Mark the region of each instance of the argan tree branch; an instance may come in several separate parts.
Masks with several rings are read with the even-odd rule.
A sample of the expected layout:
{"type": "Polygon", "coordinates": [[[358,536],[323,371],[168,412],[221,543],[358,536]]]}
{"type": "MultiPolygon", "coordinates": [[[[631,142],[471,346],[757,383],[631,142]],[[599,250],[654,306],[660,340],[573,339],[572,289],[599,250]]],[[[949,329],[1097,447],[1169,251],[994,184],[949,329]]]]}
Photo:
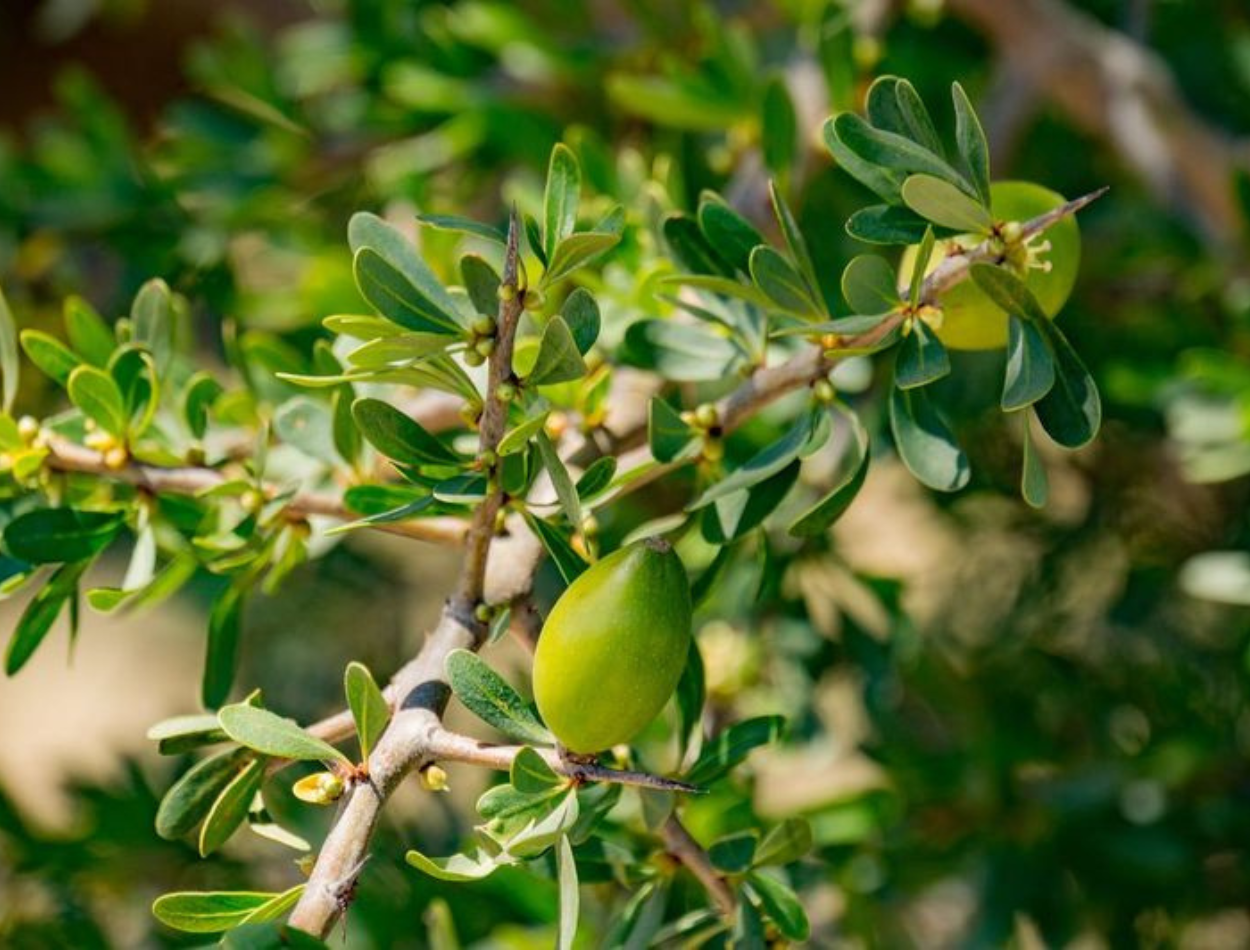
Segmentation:
{"type": "Polygon", "coordinates": [[[661,836],[668,853],[682,864],[698,880],[713,899],[721,913],[731,919],[738,907],[734,893],[726,881],[713,866],[707,854],[675,815],[671,813],[661,828],[661,836]]]}

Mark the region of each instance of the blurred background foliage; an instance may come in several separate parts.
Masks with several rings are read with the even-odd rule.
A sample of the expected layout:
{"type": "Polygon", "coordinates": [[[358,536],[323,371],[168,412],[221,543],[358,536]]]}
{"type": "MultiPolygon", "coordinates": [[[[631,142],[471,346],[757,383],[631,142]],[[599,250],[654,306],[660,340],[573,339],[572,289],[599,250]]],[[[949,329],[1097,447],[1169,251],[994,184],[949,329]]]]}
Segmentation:
{"type": "MultiPolygon", "coordinates": [[[[467,214],[498,221],[508,200],[533,201],[553,142],[575,145],[592,188],[641,214],[656,182],[687,209],[711,186],[766,227],[764,180],[777,176],[797,209],[830,300],[852,247],[841,226],[865,195],[817,146],[820,119],[856,105],[874,75],[900,73],[935,103],[958,78],[983,112],[999,178],[1032,178],[1072,197],[1109,183],[1112,193],[1082,216],[1086,258],[1063,323],[1103,390],[1107,421],[1097,444],[1073,457],[1051,457],[1052,504],[1036,513],[1015,498],[1016,453],[978,383],[998,378],[991,358],[970,355],[947,395],[975,464],[973,486],[952,497],[933,497],[884,464],[834,534],[812,546],[759,541],[699,630],[714,706],[724,718],[780,710],[792,720],[787,744],[762,756],[741,788],[690,807],[690,826],[703,841],[762,817],[808,816],[818,847],[798,870],[818,946],[1250,946],[1250,332],[1250,9],[1236,0],[1002,0],[530,1],[311,0],[9,0],[0,6],[0,282],[23,324],[57,330],[62,297],[76,292],[116,316],[144,280],[159,275],[189,297],[206,364],[223,361],[222,332],[270,334],[307,353],[326,314],[359,309],[344,239],[347,216],[361,208],[467,214]],[[793,122],[793,150],[761,130],[793,122]]],[[[0,943],[11,947],[181,945],[148,917],[147,904],[161,889],[266,886],[276,871],[254,848],[206,863],[154,835],[151,816],[174,769],[148,756],[99,783],[70,777],[71,820],[54,828],[0,796],[0,943]]],[[[439,600],[437,555],[366,542],[339,547],[251,609],[246,677],[289,713],[306,719],[334,707],[342,662],[356,657],[387,674],[417,632],[399,603],[439,600]]],[[[348,946],[445,947],[453,929],[467,947],[548,946],[554,885],[506,871],[481,884],[447,887],[400,866],[401,842],[448,854],[473,818],[461,799],[427,796],[384,833],[348,921],[348,946]]],[[[604,275],[624,308],[649,307],[639,274],[609,266],[604,275]]],[[[625,519],[665,510],[662,484],[625,519]]],[[[44,412],[53,394],[30,389],[21,405],[44,412]]],[[[291,821],[318,835],[317,821],[293,812],[291,821]]]]}

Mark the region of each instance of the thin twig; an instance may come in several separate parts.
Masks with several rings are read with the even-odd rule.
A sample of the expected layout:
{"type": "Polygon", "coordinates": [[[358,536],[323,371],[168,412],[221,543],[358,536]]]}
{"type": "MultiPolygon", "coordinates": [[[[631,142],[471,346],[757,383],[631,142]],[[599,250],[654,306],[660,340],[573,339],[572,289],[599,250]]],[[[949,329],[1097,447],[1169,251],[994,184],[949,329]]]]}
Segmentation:
{"type": "Polygon", "coordinates": [[[732,918],[738,908],[734,893],[726,881],[712,865],[706,852],[691,835],[675,814],[670,815],[661,828],[661,836],[668,854],[680,861],[702,885],[715,902],[722,915],[732,918]]]}

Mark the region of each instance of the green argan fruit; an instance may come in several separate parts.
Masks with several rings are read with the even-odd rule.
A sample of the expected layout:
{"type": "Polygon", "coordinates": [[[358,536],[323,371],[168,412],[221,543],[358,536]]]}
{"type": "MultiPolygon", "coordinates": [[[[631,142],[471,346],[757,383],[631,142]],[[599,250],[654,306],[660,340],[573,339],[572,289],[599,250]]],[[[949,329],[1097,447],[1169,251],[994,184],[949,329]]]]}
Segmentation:
{"type": "Polygon", "coordinates": [[[630,740],[659,713],[676,688],[686,661],[691,637],[692,604],[685,568],[669,544],[657,538],[625,546],[584,571],[553,606],[539,638],[533,665],[534,692],[539,711],[551,731],[568,750],[584,755],[630,740]]]}

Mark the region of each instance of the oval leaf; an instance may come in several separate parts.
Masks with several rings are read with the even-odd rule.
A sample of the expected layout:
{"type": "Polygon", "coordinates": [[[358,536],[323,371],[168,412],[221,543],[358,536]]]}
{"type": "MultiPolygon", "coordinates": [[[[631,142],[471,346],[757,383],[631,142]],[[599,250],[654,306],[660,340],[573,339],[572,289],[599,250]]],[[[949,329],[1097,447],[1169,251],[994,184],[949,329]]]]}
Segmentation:
{"type": "Polygon", "coordinates": [[[246,703],[238,703],[223,707],[217,714],[224,732],[240,744],[266,755],[293,760],[338,761],[350,764],[348,757],[338,749],[309,734],[293,720],[246,703]]]}

